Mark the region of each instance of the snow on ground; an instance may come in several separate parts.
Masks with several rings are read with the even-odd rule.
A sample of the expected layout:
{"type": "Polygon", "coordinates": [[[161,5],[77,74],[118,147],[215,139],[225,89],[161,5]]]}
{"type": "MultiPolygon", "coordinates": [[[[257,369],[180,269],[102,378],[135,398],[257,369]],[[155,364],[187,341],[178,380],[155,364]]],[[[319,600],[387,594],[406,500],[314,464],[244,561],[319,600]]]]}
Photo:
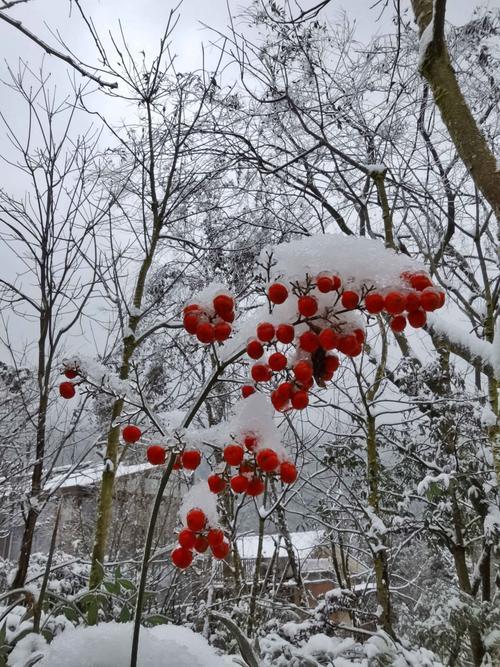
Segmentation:
{"type": "MultiPolygon", "coordinates": [[[[97,626],[67,630],[55,638],[49,646],[39,635],[30,634],[20,641],[9,657],[8,667],[24,667],[27,658],[38,653],[44,654],[42,660],[36,663],[37,667],[123,667],[130,664],[133,623],[102,623],[97,626]]],[[[141,628],[137,667],[196,667],[223,667],[231,663],[219,656],[203,637],[182,626],[162,625],[152,628],[141,628]]]]}

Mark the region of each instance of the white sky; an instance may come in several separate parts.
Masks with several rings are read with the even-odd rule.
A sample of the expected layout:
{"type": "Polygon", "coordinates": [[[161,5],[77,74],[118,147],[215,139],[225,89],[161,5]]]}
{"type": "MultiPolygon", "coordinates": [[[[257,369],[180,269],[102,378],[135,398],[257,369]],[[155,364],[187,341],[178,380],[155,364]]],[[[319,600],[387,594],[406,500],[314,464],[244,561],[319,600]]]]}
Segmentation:
{"type": "MultiPolygon", "coordinates": [[[[150,55],[154,54],[173,4],[162,0],[81,0],[86,12],[93,20],[101,36],[105,38],[110,30],[117,35],[120,20],[130,48],[135,54],[142,50],[150,55]]],[[[200,24],[205,23],[224,33],[228,24],[228,7],[236,16],[246,4],[241,0],[184,0],[180,9],[181,18],[175,31],[172,50],[178,55],[177,71],[187,71],[201,66],[201,43],[206,44],[206,57],[209,64],[215,62],[218,51],[209,45],[216,36],[200,24]]],[[[96,50],[75,8],[72,14],[70,0],[32,0],[9,11],[10,15],[22,21],[25,26],[54,46],[58,43],[50,31],[60,33],[74,52],[84,60],[92,64],[98,64],[96,50]]],[[[38,69],[44,60],[44,71],[51,73],[51,81],[56,85],[60,95],[71,89],[68,76],[75,76],[64,63],[46,55],[27,38],[0,20],[0,80],[8,80],[7,65],[16,71],[19,58],[27,61],[32,68],[38,69]]],[[[393,31],[391,7],[380,16],[383,0],[333,0],[321,16],[334,24],[341,20],[343,11],[356,25],[356,36],[361,41],[368,41],[372,36],[393,31]]],[[[23,132],[25,124],[23,115],[25,104],[5,86],[0,84],[0,111],[23,132]]],[[[447,18],[451,23],[460,24],[469,20],[476,3],[471,0],[449,0],[447,18]]],[[[1,163],[1,185],[8,191],[16,191],[20,186],[16,169],[1,163]]],[[[0,123],[0,156],[10,156],[4,127],[0,123]]],[[[22,335],[30,337],[25,324],[14,326],[15,337],[22,348],[22,335]]],[[[2,270],[11,269],[11,273],[17,272],[13,257],[6,259],[3,251],[2,270]]],[[[98,102],[108,115],[112,108],[109,102],[101,98],[98,102]]],[[[409,0],[401,0],[402,9],[412,17],[409,0]]],[[[481,4],[491,7],[500,7],[500,0],[490,0],[481,4]]],[[[301,3],[303,8],[314,6],[318,0],[308,0],[301,3]]],[[[116,120],[128,110],[122,105],[115,116],[116,120]]],[[[82,128],[89,123],[85,117],[82,128]]]]}

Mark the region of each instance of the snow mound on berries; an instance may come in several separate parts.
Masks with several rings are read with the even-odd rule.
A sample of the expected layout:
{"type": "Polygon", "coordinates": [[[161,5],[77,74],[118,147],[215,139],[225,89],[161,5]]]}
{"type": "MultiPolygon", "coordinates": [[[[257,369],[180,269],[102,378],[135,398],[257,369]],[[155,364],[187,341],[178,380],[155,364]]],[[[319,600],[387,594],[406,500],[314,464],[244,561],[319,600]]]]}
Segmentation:
{"type": "Polygon", "coordinates": [[[207,309],[208,310],[213,310],[213,299],[217,296],[223,294],[230,296],[232,295],[225,284],[217,282],[212,282],[199,292],[194,295],[190,299],[186,304],[187,305],[194,303],[207,309]]]}
{"type": "Polygon", "coordinates": [[[274,409],[267,396],[260,393],[256,393],[237,403],[235,410],[234,416],[230,423],[231,431],[237,435],[242,435],[251,433],[258,436],[258,443],[256,449],[271,449],[277,453],[280,457],[286,459],[286,452],[281,442],[280,432],[274,420],[274,409]]]}
{"type": "MultiPolygon", "coordinates": [[[[379,288],[402,284],[401,273],[407,271],[425,271],[424,265],[402,254],[397,254],[392,250],[385,247],[382,242],[372,239],[325,234],[305,238],[278,245],[271,250],[274,262],[271,271],[272,279],[284,279],[288,281],[303,280],[306,274],[314,277],[323,271],[338,274],[342,279],[344,284],[348,283],[350,289],[363,285],[373,283],[379,288]]],[[[264,264],[270,252],[269,248],[264,250],[261,259],[264,264]]]]}
{"type": "MultiPolygon", "coordinates": [[[[38,667],[104,667],[115,667],[129,664],[133,630],[133,624],[110,622],[91,627],[68,630],[57,636],[47,648],[42,661],[37,663],[38,667]]],[[[137,667],[217,667],[222,667],[227,663],[218,656],[203,637],[182,626],[163,625],[152,628],[141,628],[137,667]]],[[[21,663],[8,663],[13,666],[21,667],[21,663]]]]}
{"type": "Polygon", "coordinates": [[[179,511],[179,515],[183,524],[187,526],[186,519],[187,513],[194,508],[198,508],[202,510],[207,518],[208,522],[210,526],[218,526],[217,496],[210,491],[206,480],[202,480],[194,485],[185,495],[179,511]]]}

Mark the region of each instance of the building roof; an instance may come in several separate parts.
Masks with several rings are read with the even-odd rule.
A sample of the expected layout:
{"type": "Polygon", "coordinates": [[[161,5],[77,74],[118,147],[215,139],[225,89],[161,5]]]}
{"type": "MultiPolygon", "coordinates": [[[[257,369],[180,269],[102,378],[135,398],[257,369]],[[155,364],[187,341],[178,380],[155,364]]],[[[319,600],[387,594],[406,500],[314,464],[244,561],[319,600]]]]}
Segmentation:
{"type": "MultiPolygon", "coordinates": [[[[323,531],[315,531],[294,532],[290,533],[290,538],[294,549],[301,560],[307,558],[315,548],[325,543],[323,531]]],[[[287,552],[284,541],[283,536],[279,534],[264,535],[262,554],[263,558],[271,558],[278,548],[278,557],[287,557],[287,552]]],[[[257,556],[259,539],[258,535],[253,534],[240,537],[236,540],[239,553],[242,559],[255,559],[257,556]]]]}
{"type": "MultiPolygon", "coordinates": [[[[44,490],[50,492],[62,489],[88,487],[99,483],[102,477],[103,466],[99,465],[73,471],[67,470],[56,475],[51,478],[45,483],[44,490]]],[[[122,477],[153,469],[150,463],[142,463],[133,465],[120,465],[117,470],[116,477],[122,477]]]]}

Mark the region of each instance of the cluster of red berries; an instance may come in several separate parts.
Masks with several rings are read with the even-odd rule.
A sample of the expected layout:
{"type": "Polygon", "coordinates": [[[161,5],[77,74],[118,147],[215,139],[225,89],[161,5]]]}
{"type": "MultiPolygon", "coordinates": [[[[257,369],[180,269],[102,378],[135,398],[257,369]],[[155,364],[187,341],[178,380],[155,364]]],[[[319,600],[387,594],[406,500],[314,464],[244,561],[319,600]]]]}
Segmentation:
{"type": "Polygon", "coordinates": [[[187,568],[192,562],[194,554],[193,550],[199,553],[203,553],[210,549],[214,558],[222,560],[226,558],[230,550],[230,544],[223,532],[220,528],[210,527],[205,513],[200,508],[193,508],[186,514],[186,521],[187,527],[181,530],[178,536],[179,546],[172,551],[171,558],[175,566],[181,569],[187,568]]]}
{"type": "Polygon", "coordinates": [[[183,325],[186,331],[191,335],[195,335],[200,342],[207,345],[213,343],[214,341],[223,342],[230,337],[232,330],[231,324],[234,320],[235,316],[234,309],[234,300],[229,294],[220,294],[214,297],[211,308],[207,308],[196,304],[191,304],[186,306],[183,311],[183,325]]]}
{"type": "Polygon", "coordinates": [[[259,448],[259,438],[250,432],[242,438],[242,444],[235,443],[226,446],[223,451],[223,457],[228,469],[223,475],[215,474],[210,475],[208,479],[209,488],[213,493],[218,494],[225,490],[228,482],[233,492],[237,494],[243,494],[254,497],[261,495],[264,491],[265,485],[262,475],[278,475],[283,483],[292,484],[297,478],[297,468],[292,462],[281,459],[277,453],[271,448],[259,448]],[[232,474],[230,468],[238,468],[238,473],[232,474]]]}
{"type": "Polygon", "coordinates": [[[387,290],[383,292],[373,291],[367,294],[364,299],[364,305],[367,312],[373,314],[384,312],[391,316],[390,327],[395,333],[401,333],[406,327],[407,323],[414,328],[421,328],[426,324],[427,318],[426,314],[442,307],[445,302],[445,293],[434,286],[431,279],[427,274],[420,272],[418,273],[404,273],[401,277],[405,284],[404,288],[387,290]]]}
{"type": "MultiPolygon", "coordinates": [[[[308,392],[316,383],[320,388],[332,379],[341,362],[333,349],[349,357],[357,357],[362,351],[366,335],[361,327],[355,328],[340,317],[346,312],[365,309],[370,314],[385,312],[391,315],[390,325],[393,331],[400,332],[404,330],[407,321],[414,327],[422,327],[426,322],[426,312],[440,308],[444,303],[444,292],[433,287],[432,282],[425,273],[406,273],[401,277],[408,287],[380,291],[364,288],[359,292],[343,288],[340,276],[323,273],[314,279],[293,288],[301,292],[297,296],[297,320],[295,324],[283,323],[276,326],[269,322],[262,322],[256,327],[256,337],[248,341],[246,350],[249,357],[258,362],[251,367],[251,376],[255,384],[270,382],[275,374],[280,374],[280,382],[271,393],[271,401],[276,410],[305,409],[309,402],[308,392]],[[322,294],[335,293],[331,303],[322,308],[313,292],[314,288],[322,294]],[[278,348],[278,344],[287,345],[295,344],[295,361],[291,364],[287,355],[278,348]],[[295,326],[306,324],[308,328],[297,336],[295,326]],[[261,361],[266,348],[272,352],[266,361],[261,361]]],[[[291,294],[283,283],[272,283],[268,290],[269,301],[273,304],[283,304],[291,294]]],[[[256,391],[255,385],[246,384],[242,388],[242,394],[245,399],[256,391]]]]}
{"type": "MultiPolygon", "coordinates": [[[[63,381],[59,386],[59,393],[62,398],[66,399],[70,399],[74,397],[76,393],[76,389],[74,383],[70,381],[63,381]]],[[[78,377],[79,373],[79,370],[77,366],[65,366],[62,372],[68,380],[72,380],[78,377]]]]}

